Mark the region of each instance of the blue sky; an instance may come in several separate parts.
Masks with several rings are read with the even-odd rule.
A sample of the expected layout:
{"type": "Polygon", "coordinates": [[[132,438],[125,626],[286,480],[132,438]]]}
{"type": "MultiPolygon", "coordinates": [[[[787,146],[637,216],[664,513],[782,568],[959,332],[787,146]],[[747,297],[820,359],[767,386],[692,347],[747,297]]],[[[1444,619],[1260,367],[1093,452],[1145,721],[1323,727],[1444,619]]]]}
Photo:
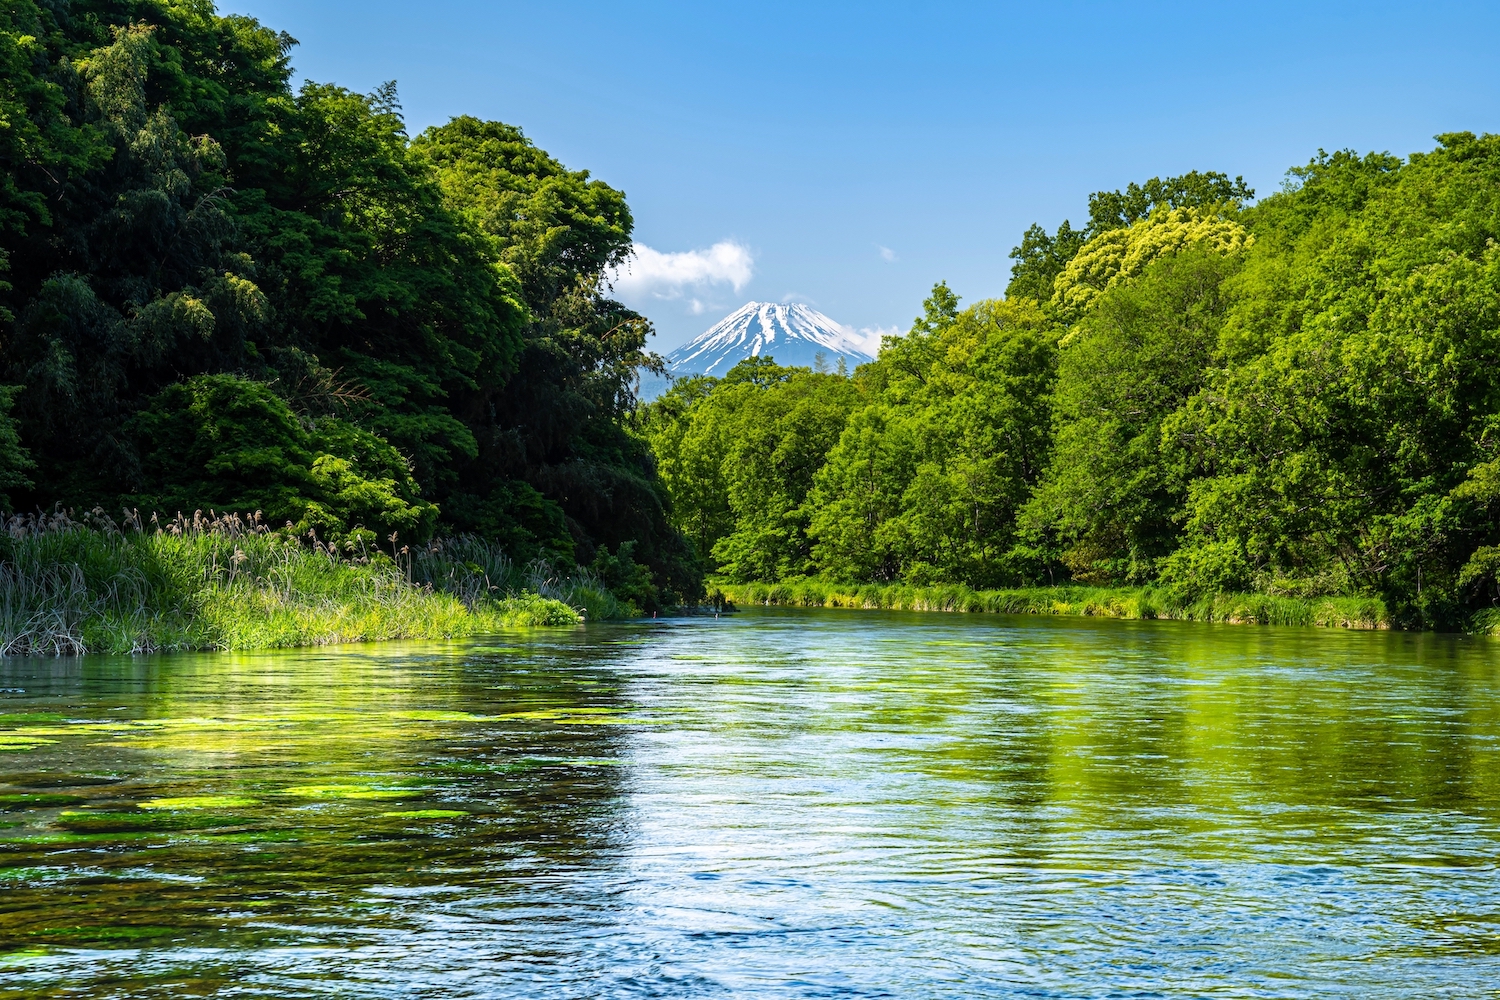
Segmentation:
{"type": "Polygon", "coordinates": [[[908,327],[932,283],[944,279],[967,301],[1001,295],[1009,273],[1008,254],[1027,225],[1084,219],[1088,192],[1197,168],[1240,174],[1263,195],[1321,147],[1408,153],[1429,148],[1437,132],[1500,131],[1500,5],[1471,3],[1120,4],[1116,3],[610,3],[333,0],[221,0],[223,11],[250,14],[300,40],[293,59],[298,75],[366,91],[395,78],[412,133],[464,113],[511,122],[571,168],[584,169],[628,193],[641,259],[619,286],[622,297],[654,319],[664,353],[750,299],[805,301],[849,327],[870,332],[908,327]]]}

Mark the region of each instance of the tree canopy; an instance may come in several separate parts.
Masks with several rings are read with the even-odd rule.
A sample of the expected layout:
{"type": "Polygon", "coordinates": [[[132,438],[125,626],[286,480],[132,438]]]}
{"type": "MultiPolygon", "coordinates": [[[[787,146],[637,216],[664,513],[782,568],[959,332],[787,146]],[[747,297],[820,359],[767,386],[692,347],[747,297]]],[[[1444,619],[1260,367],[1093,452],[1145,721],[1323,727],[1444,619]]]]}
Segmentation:
{"type": "MultiPolygon", "coordinates": [[[[729,458],[742,421],[811,373],[782,370],[769,382],[747,367],[726,380],[685,382],[643,412],[643,427],[659,453],[679,524],[727,577],[744,580],[815,574],[837,581],[959,582],[979,586],[1058,582],[1158,585],[1193,595],[1237,591],[1306,596],[1355,594],[1381,596],[1402,623],[1464,625],[1500,600],[1500,137],[1455,133],[1405,160],[1385,154],[1323,153],[1289,172],[1281,190],[1257,202],[1241,179],[1201,171],[1091,195],[1087,227],[1029,228],[1016,248],[1007,298],[961,308],[954,292],[940,282],[908,335],[887,340],[878,360],[858,369],[843,388],[823,390],[827,418],[795,445],[781,432],[763,447],[800,458],[822,452],[806,491],[782,489],[773,508],[747,499],[745,461],[729,458]],[[734,539],[746,523],[776,527],[797,559],[746,559],[734,539]]],[[[751,417],[760,432],[783,424],[751,417]]]]}
{"type": "Polygon", "coordinates": [[[0,487],[12,507],[114,505],[254,509],[327,534],[366,530],[418,540],[435,531],[472,531],[502,542],[515,559],[643,562],[661,599],[697,589],[690,548],[669,523],[666,494],[647,448],[624,428],[636,367],[658,363],[645,350],[650,323],[609,298],[604,273],[629,251],[632,220],[622,192],[556,162],[511,125],[463,117],[410,139],[393,83],[364,95],[327,82],[290,86],[292,39],[245,17],[219,15],[207,0],[79,0],[67,5],[18,0],[0,11],[0,118],[0,328],[5,387],[0,396],[0,487]]]}

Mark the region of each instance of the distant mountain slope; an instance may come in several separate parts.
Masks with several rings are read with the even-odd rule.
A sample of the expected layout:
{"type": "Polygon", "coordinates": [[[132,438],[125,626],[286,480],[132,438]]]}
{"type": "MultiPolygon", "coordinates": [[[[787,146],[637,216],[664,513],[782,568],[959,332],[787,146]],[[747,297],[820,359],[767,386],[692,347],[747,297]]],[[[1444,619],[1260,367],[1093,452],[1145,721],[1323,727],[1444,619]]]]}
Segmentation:
{"type": "MultiPolygon", "coordinates": [[[[805,305],[749,302],[698,336],[666,356],[669,375],[675,378],[696,375],[721,376],[743,359],[755,356],[770,357],[781,365],[814,367],[820,353],[830,370],[836,369],[841,358],[849,370],[874,359],[863,339],[829,317],[805,305]]],[[[670,379],[644,374],[640,379],[638,397],[648,401],[660,395],[670,384],[670,379]]]]}
{"type": "Polygon", "coordinates": [[[812,366],[820,352],[830,367],[836,367],[842,357],[849,368],[873,360],[863,341],[837,322],[805,305],[750,302],[666,357],[671,375],[705,374],[721,376],[742,359],[754,356],[772,357],[781,365],[812,366]]]}

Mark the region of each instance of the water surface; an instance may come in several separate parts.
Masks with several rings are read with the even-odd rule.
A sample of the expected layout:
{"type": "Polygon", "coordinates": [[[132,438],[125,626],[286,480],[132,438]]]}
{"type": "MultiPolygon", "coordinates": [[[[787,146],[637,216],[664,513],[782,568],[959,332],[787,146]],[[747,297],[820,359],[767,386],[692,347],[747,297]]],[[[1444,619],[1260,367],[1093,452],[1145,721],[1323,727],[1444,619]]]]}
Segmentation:
{"type": "Polygon", "coordinates": [[[1464,637],[1068,619],[757,610],[732,616],[530,632],[456,645],[391,645],[268,654],[0,661],[0,997],[1415,997],[1500,995],[1500,643],[1464,637]]]}

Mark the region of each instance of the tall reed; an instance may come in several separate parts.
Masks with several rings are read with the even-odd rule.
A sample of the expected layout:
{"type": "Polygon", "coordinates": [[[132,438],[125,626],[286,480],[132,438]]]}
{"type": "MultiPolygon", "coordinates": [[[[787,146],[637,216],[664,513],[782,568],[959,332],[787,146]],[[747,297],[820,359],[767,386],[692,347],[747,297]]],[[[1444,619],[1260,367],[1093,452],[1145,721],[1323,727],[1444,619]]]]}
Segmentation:
{"type": "Polygon", "coordinates": [[[477,536],[464,534],[434,541],[417,549],[397,554],[397,559],[409,565],[412,579],[458,596],[471,606],[474,601],[498,595],[532,594],[579,609],[588,620],[606,620],[625,616],[631,612],[591,570],[582,567],[562,572],[545,559],[534,560],[522,566],[515,565],[497,544],[477,536]]]}
{"type": "Polygon", "coordinates": [[[415,577],[416,558],[408,547],[387,554],[353,541],[337,545],[271,528],[260,517],[195,513],[166,520],[129,511],[118,522],[96,509],[79,517],[63,511],[9,517],[0,533],[0,655],[74,655],[91,652],[138,653],[169,649],[242,649],[404,638],[449,638],[513,626],[577,624],[581,612],[552,597],[509,586],[477,592],[467,569],[442,577],[437,556],[426,560],[434,579],[415,577]]]}

